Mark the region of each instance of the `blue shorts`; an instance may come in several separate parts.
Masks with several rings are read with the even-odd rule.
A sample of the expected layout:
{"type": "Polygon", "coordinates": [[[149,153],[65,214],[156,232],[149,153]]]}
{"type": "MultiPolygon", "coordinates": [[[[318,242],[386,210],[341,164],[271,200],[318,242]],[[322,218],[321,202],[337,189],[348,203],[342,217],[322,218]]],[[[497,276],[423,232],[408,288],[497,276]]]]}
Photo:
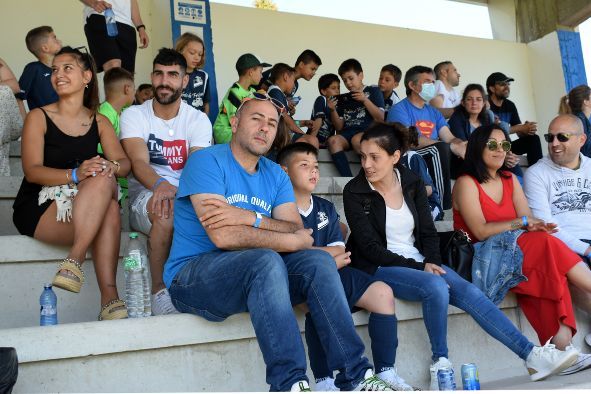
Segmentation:
{"type": "Polygon", "coordinates": [[[363,271],[350,267],[344,267],[338,270],[338,271],[350,309],[353,313],[361,309],[354,306],[356,304],[371,284],[379,280],[363,271]]]}
{"type": "Polygon", "coordinates": [[[359,133],[363,132],[363,130],[353,129],[348,129],[350,130],[346,130],[336,135],[339,135],[343,137],[347,140],[350,145],[352,144],[351,141],[353,137],[359,133]]]}

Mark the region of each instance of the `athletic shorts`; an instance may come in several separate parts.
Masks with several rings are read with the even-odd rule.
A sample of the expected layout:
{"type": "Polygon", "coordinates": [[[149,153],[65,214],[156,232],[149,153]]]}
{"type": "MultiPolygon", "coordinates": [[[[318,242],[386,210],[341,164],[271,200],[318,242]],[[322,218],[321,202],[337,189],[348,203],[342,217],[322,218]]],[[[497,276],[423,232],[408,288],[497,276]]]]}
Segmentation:
{"type": "Polygon", "coordinates": [[[92,14],[88,18],[84,27],[84,31],[86,36],[90,52],[95,60],[98,72],[103,72],[103,64],[112,59],[121,59],[122,68],[127,70],[133,74],[135,69],[135,62],[137,47],[137,41],[136,32],[133,27],[123,23],[117,22],[118,35],[115,37],[108,37],[104,15],[92,14]]]}
{"type": "Polygon", "coordinates": [[[352,149],[352,138],[359,133],[362,133],[363,131],[364,130],[349,129],[351,130],[346,130],[336,135],[339,135],[346,139],[349,144],[351,147],[352,149]]]}
{"type": "Polygon", "coordinates": [[[147,189],[142,191],[132,200],[130,200],[130,210],[129,214],[130,218],[130,226],[133,230],[142,232],[144,234],[149,235],[151,228],[152,224],[149,219],[147,205],[149,201],[153,194],[153,192],[147,189]]]}
{"type": "Polygon", "coordinates": [[[371,284],[379,280],[363,271],[350,267],[342,267],[338,272],[343,286],[350,310],[354,312],[361,309],[354,306],[359,300],[371,284]]]}

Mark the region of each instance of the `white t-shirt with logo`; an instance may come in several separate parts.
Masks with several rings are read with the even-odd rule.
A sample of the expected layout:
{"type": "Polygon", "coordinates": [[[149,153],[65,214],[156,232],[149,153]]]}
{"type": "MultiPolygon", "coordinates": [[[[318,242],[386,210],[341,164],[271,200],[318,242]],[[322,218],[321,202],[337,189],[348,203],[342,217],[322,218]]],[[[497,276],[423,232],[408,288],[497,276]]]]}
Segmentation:
{"type": "MultiPolygon", "coordinates": [[[[180,176],[187,160],[190,149],[196,147],[206,148],[212,144],[212,127],[208,118],[204,113],[193,108],[182,101],[177,116],[169,120],[161,119],[154,114],[152,100],[147,100],[141,105],[131,106],[122,113],[120,121],[121,134],[119,139],[134,138],[141,138],[146,142],[150,164],[157,174],[165,179],[174,186],[178,186],[180,176]]],[[[131,202],[145,187],[130,174],[129,181],[129,193],[131,202]]]]}
{"type": "MultiPolygon", "coordinates": [[[[131,17],[131,0],[107,0],[112,6],[112,8],[116,21],[134,27],[131,17]]],[[[104,13],[99,13],[95,11],[92,7],[86,6],[83,8],[84,22],[85,23],[89,16],[93,14],[104,15],[104,13]]]]}
{"type": "Polygon", "coordinates": [[[441,80],[435,80],[435,87],[436,95],[443,95],[443,101],[442,108],[454,108],[460,104],[461,98],[457,90],[453,88],[451,91],[447,90],[447,89],[441,80]]]}

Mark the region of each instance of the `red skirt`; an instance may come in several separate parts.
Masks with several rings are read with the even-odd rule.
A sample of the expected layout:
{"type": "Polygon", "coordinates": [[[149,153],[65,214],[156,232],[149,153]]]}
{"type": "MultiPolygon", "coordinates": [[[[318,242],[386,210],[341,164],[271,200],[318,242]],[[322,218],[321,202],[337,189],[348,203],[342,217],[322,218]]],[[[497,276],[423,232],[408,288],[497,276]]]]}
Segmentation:
{"type": "Polygon", "coordinates": [[[558,332],[559,322],[570,327],[574,336],[576,332],[576,326],[574,312],[566,275],[568,271],[581,261],[580,257],[572,251],[559,239],[544,232],[525,232],[518,238],[517,242],[523,253],[524,257],[522,269],[524,274],[528,279],[510,290],[517,294],[518,302],[526,317],[536,332],[542,345],[558,332]]]}

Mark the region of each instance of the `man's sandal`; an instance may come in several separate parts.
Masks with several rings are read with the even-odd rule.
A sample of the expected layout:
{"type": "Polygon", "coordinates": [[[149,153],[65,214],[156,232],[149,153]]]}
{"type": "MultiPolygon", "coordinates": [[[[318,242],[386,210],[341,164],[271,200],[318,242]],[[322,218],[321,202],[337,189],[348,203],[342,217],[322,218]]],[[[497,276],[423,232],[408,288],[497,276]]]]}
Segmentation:
{"type": "Polygon", "coordinates": [[[128,315],[125,302],[120,299],[115,299],[102,306],[98,319],[99,321],[106,320],[112,320],[123,319],[128,318],[128,315]]]}
{"type": "Polygon", "coordinates": [[[85,276],[80,263],[73,259],[65,257],[59,265],[59,268],[53,280],[52,285],[59,288],[76,293],[79,293],[85,278],[85,276]]]}

